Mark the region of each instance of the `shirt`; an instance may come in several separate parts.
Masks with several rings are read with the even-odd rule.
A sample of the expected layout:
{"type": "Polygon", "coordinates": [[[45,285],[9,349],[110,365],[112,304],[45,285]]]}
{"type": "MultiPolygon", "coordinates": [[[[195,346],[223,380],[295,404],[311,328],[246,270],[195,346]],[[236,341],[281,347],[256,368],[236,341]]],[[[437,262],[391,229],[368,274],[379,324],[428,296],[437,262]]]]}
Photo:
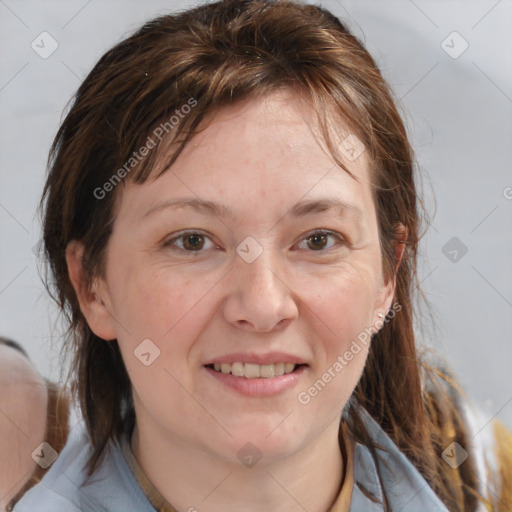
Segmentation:
{"type": "MultiPolygon", "coordinates": [[[[130,468],[120,442],[112,441],[107,445],[104,459],[94,474],[88,478],[84,469],[90,447],[86,434],[81,432],[71,438],[41,482],[26,493],[14,508],[14,512],[156,512],[150,499],[158,499],[153,495],[147,496],[130,468]]],[[[383,495],[385,494],[392,511],[411,512],[449,512],[416,469],[367,412],[362,410],[361,415],[372,440],[377,446],[375,459],[367,447],[354,441],[351,450],[351,470],[347,469],[345,480],[338,497],[330,512],[345,512],[348,501],[350,512],[383,512],[383,495]],[[377,502],[370,498],[370,493],[376,498],[377,502]]],[[[347,442],[347,454],[351,444],[347,442]]]]}

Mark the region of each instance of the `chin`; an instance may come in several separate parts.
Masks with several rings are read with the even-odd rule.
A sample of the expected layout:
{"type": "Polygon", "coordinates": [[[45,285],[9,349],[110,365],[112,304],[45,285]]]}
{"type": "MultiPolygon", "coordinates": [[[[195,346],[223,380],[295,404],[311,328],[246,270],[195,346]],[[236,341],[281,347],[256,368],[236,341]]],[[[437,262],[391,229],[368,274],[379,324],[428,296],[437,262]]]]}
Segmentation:
{"type": "Polygon", "coordinates": [[[261,420],[255,424],[240,424],[237,429],[232,428],[228,429],[233,437],[229,439],[229,447],[226,451],[234,455],[234,462],[243,462],[244,457],[263,457],[265,462],[273,462],[284,458],[298,451],[305,442],[305,434],[297,431],[296,426],[284,424],[289,418],[280,424],[285,415],[278,420],[268,421],[261,420]]]}

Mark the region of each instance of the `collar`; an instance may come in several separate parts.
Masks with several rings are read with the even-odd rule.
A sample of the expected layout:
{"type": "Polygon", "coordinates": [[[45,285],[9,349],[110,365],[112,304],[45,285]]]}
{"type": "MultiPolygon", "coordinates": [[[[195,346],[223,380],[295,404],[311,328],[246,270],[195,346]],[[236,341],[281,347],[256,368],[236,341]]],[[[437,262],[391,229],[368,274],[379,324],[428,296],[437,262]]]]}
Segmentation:
{"type": "Polygon", "coordinates": [[[404,455],[379,425],[364,408],[359,407],[359,412],[375,447],[375,457],[368,447],[359,443],[355,443],[354,460],[354,471],[355,483],[353,491],[350,512],[383,512],[387,510],[406,512],[415,512],[419,510],[427,512],[449,512],[446,507],[437,496],[409,459],[404,455]]]}

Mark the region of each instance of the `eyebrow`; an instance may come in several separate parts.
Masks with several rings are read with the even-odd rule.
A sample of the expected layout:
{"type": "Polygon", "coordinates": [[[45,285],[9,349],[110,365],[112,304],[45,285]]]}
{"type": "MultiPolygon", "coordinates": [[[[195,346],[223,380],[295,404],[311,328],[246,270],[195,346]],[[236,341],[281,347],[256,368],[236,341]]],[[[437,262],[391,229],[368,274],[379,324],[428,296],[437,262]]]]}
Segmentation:
{"type": "MultiPolygon", "coordinates": [[[[356,205],[338,198],[331,197],[312,200],[303,200],[295,204],[284,216],[303,217],[308,215],[336,209],[341,213],[348,212],[354,215],[358,221],[363,217],[363,211],[356,205]]],[[[198,212],[203,214],[216,216],[222,218],[236,218],[235,214],[225,206],[215,202],[193,198],[178,198],[171,200],[167,200],[159,203],[150,208],[143,216],[143,219],[159,211],[169,208],[173,209],[190,208],[198,212]]]]}

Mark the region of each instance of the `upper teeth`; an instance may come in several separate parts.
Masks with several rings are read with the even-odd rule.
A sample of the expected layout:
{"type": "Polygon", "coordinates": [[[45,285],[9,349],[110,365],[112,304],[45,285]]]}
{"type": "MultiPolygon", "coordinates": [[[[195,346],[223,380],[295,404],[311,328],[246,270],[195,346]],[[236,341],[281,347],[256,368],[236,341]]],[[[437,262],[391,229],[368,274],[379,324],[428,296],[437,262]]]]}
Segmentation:
{"type": "Polygon", "coordinates": [[[213,365],[215,370],[226,374],[232,373],[231,374],[238,377],[255,378],[270,378],[281,375],[291,373],[295,367],[295,363],[280,363],[261,365],[249,363],[236,362],[231,364],[229,363],[215,364],[213,365]]]}

